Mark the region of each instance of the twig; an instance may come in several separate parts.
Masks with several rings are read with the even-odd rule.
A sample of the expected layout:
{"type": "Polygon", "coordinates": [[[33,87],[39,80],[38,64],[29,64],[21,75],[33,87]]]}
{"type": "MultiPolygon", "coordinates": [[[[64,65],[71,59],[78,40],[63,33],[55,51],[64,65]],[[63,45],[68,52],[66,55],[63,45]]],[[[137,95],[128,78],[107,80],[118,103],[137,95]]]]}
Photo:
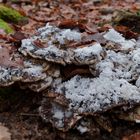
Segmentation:
{"type": "Polygon", "coordinates": [[[33,116],[40,117],[40,115],[38,114],[34,114],[24,113],[20,113],[21,116],[33,116]]]}

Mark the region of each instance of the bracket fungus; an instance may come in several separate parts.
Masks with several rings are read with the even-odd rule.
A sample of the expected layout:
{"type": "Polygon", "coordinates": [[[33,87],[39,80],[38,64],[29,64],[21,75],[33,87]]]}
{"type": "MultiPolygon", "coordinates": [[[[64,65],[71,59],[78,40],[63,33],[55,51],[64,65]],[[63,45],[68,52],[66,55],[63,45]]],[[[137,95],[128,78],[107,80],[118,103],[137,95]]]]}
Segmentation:
{"type": "Polygon", "coordinates": [[[77,43],[81,41],[82,39],[82,34],[79,32],[75,30],[65,29],[60,29],[58,28],[47,24],[46,26],[38,30],[36,35],[28,39],[26,39],[22,40],[22,44],[20,48],[19,47],[19,51],[25,55],[29,55],[34,58],[36,58],[43,59],[47,61],[56,63],[64,65],[69,64],[83,65],[85,64],[87,65],[96,63],[96,61],[100,61],[104,56],[104,51],[102,47],[101,47],[99,43],[94,44],[89,46],[86,46],[82,48],[74,48],[69,47],[69,44],[73,43],[77,43]]]}
{"type": "Polygon", "coordinates": [[[113,29],[106,32],[102,33],[102,37],[105,41],[104,45],[97,40],[83,45],[77,45],[82,42],[84,35],[80,31],[72,29],[63,29],[47,24],[45,27],[38,29],[35,35],[27,39],[23,39],[21,46],[15,54],[21,58],[22,58],[23,63],[22,67],[16,67],[14,62],[16,55],[8,54],[7,66],[1,64],[0,69],[0,86],[8,86],[16,82],[22,82],[21,88],[29,88],[34,91],[39,92],[43,92],[44,98],[41,107],[38,109],[41,116],[45,121],[50,122],[58,129],[65,131],[73,127],[79,120],[88,115],[94,115],[111,109],[115,107],[129,104],[134,105],[140,103],[140,77],[139,79],[140,71],[140,53],[138,41],[133,39],[127,40],[119,33],[113,29]],[[70,70],[70,68],[74,71],[71,75],[70,72],[64,70],[70,70]],[[113,47],[108,47],[111,43],[113,47]],[[13,65],[8,65],[10,61],[13,65]],[[64,72],[67,76],[65,77],[64,72]]]}

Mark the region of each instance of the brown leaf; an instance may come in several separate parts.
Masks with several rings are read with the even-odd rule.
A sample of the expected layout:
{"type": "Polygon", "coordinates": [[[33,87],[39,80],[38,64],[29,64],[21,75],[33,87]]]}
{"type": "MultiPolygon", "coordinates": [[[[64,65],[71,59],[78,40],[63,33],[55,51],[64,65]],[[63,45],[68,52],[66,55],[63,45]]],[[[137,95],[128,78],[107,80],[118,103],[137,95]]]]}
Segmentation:
{"type": "Polygon", "coordinates": [[[81,23],[79,23],[79,21],[68,19],[67,20],[61,21],[58,25],[58,27],[63,29],[64,28],[71,28],[69,29],[80,28],[78,29],[82,30],[84,29],[84,25],[81,23]]]}
{"type": "Polygon", "coordinates": [[[66,19],[68,20],[64,20],[60,22],[59,21],[58,27],[63,29],[64,28],[68,28],[72,29],[77,28],[82,32],[87,31],[85,32],[92,33],[96,33],[96,31],[95,30],[91,28],[83,22],[85,22],[85,20],[78,20],[66,19]]]}
{"type": "Polygon", "coordinates": [[[67,79],[68,79],[76,75],[86,75],[86,76],[90,75],[91,77],[91,74],[89,70],[89,67],[87,66],[79,66],[73,65],[69,65],[63,68],[62,69],[62,75],[64,75],[64,78],[67,79]]]}
{"type": "Polygon", "coordinates": [[[14,37],[12,38],[16,40],[14,41],[21,41],[21,40],[26,38],[25,34],[20,31],[15,32],[13,35],[10,36],[14,37]]]}
{"type": "Polygon", "coordinates": [[[36,40],[32,42],[32,44],[39,48],[43,48],[48,47],[47,43],[43,44],[40,39],[36,39],[36,40]]]}
{"type": "Polygon", "coordinates": [[[137,132],[133,134],[132,135],[123,137],[123,139],[121,140],[140,140],[140,132],[137,132]]]}
{"type": "Polygon", "coordinates": [[[5,47],[1,47],[0,50],[0,66],[9,67],[22,67],[23,65],[22,61],[20,60],[22,59],[18,60],[18,62],[17,62],[10,60],[10,56],[11,58],[9,49],[5,47]]]}
{"type": "Polygon", "coordinates": [[[79,48],[87,47],[87,43],[88,45],[92,45],[96,42],[97,42],[101,44],[105,44],[106,42],[106,41],[103,37],[103,33],[90,34],[84,33],[82,35],[82,40],[79,42],[72,42],[68,44],[69,49],[70,48],[74,48],[81,47],[79,48]]]}
{"type": "Polygon", "coordinates": [[[117,26],[115,27],[116,31],[117,31],[124,35],[124,37],[128,39],[136,38],[140,35],[139,34],[130,30],[131,29],[126,26],[117,26]]]}
{"type": "Polygon", "coordinates": [[[9,129],[1,124],[0,125],[0,140],[11,140],[11,132],[10,134],[9,129]]]}
{"type": "Polygon", "coordinates": [[[107,29],[111,29],[113,27],[109,24],[105,24],[105,25],[99,28],[98,29],[99,32],[104,32],[109,30],[107,29]]]}
{"type": "Polygon", "coordinates": [[[8,41],[12,41],[10,42],[14,41],[12,37],[1,32],[0,33],[0,39],[2,39],[8,41]]]}
{"type": "Polygon", "coordinates": [[[95,42],[95,41],[99,43],[104,44],[106,41],[103,36],[103,33],[95,33],[97,34],[93,34],[89,35],[89,34],[82,37],[83,39],[82,38],[82,43],[85,43],[83,44],[88,43],[86,44],[90,43],[95,42]]]}

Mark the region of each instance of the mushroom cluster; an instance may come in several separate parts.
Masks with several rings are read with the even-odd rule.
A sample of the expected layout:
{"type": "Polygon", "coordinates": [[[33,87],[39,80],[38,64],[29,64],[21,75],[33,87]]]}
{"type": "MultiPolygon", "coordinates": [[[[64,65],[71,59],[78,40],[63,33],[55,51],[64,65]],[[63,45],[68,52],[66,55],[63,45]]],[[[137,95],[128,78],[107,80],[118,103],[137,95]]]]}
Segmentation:
{"type": "Polygon", "coordinates": [[[38,29],[35,35],[27,39],[23,39],[21,46],[16,53],[9,53],[9,60],[10,64],[2,65],[1,63],[0,72],[0,86],[8,86],[16,82],[24,83],[20,87],[29,88],[36,92],[43,92],[44,98],[41,107],[38,109],[41,116],[45,121],[50,122],[58,129],[64,131],[68,130],[77,123],[78,120],[88,115],[94,115],[111,109],[115,107],[126,105],[128,104],[132,106],[140,103],[140,45],[139,40],[131,39],[126,39],[119,33],[113,29],[110,29],[106,32],[100,33],[100,38],[95,38],[76,29],[63,29],[47,24],[45,27],[38,29]],[[22,58],[22,65],[18,65],[18,57],[22,58]],[[83,42],[87,37],[92,38],[92,41],[83,42]],[[104,39],[104,44],[99,40],[104,39]]]}

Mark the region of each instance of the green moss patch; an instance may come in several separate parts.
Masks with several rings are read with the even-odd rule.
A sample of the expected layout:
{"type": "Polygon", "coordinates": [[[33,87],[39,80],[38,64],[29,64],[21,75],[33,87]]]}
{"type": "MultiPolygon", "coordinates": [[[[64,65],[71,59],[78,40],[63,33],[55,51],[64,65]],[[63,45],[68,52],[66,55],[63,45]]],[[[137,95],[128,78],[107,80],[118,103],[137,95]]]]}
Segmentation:
{"type": "Polygon", "coordinates": [[[27,18],[22,15],[17,11],[11,8],[5,6],[1,4],[0,7],[0,18],[8,22],[13,23],[19,24],[23,24],[28,22],[27,18]]]}
{"type": "Polygon", "coordinates": [[[114,25],[120,25],[127,26],[131,30],[135,32],[140,33],[140,14],[138,13],[134,13],[127,11],[120,11],[118,14],[113,20],[114,25]]]}
{"type": "Polygon", "coordinates": [[[10,25],[1,19],[0,20],[0,29],[2,29],[7,33],[11,33],[15,31],[10,27],[10,25]]]}

